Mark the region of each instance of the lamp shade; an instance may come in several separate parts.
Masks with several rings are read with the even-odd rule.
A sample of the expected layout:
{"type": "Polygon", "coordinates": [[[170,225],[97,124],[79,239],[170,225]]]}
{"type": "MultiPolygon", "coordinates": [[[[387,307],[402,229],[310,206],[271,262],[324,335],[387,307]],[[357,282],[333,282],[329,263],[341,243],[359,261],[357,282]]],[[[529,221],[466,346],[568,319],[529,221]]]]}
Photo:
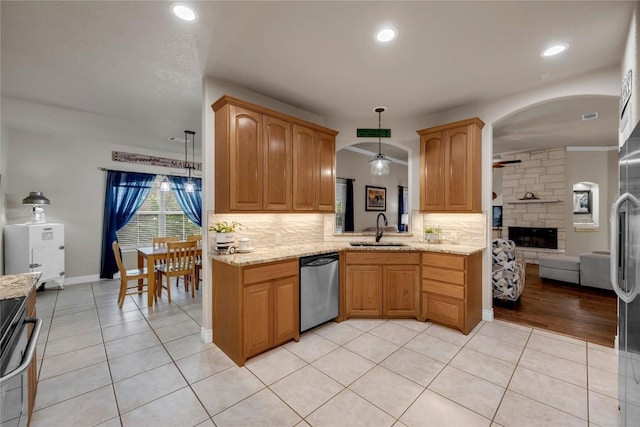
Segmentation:
{"type": "Polygon", "coordinates": [[[28,197],[24,198],[22,202],[22,204],[27,205],[48,205],[50,204],[50,200],[44,196],[45,195],[41,192],[30,192],[28,197]]]}
{"type": "Polygon", "coordinates": [[[389,174],[390,170],[390,160],[386,159],[383,154],[378,154],[374,159],[370,161],[370,174],[378,176],[385,175],[389,174]]]}

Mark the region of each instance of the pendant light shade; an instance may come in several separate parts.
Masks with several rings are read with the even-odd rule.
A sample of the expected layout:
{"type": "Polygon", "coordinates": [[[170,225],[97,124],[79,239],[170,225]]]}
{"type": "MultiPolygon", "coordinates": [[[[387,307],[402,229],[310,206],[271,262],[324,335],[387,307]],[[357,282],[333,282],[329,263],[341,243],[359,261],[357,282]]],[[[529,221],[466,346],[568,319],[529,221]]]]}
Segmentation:
{"type": "Polygon", "coordinates": [[[381,152],[381,113],[388,108],[380,106],[382,107],[377,107],[373,110],[378,113],[379,119],[379,130],[378,134],[379,144],[379,148],[378,153],[373,160],[370,161],[370,174],[376,176],[386,175],[390,173],[390,160],[386,159],[384,155],[381,152]]]}
{"type": "Polygon", "coordinates": [[[162,181],[161,180],[160,186],[160,190],[164,192],[166,192],[170,191],[170,183],[168,180],[167,176],[166,175],[162,181]]]}
{"type": "Polygon", "coordinates": [[[23,199],[22,204],[27,205],[49,205],[51,201],[47,198],[46,198],[42,192],[30,192],[28,197],[27,195],[27,197],[23,199]]]}

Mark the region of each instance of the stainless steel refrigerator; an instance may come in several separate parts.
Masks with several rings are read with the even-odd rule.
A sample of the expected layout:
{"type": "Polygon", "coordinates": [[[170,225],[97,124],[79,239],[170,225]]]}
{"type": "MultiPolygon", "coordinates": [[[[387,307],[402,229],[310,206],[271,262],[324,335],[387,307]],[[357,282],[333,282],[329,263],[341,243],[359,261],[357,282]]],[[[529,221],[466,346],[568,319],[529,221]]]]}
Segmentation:
{"type": "Polygon", "coordinates": [[[618,397],[622,426],[640,426],[640,254],[640,124],[621,148],[619,154],[619,197],[613,205],[610,218],[611,228],[611,282],[618,296],[618,397]]]}

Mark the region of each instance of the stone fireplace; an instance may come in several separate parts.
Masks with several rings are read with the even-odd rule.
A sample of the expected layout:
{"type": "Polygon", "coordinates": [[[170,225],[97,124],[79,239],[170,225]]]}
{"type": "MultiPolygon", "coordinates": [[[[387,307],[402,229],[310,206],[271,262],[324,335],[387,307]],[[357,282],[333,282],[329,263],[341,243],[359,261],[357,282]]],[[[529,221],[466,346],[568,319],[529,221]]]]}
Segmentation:
{"type": "Polygon", "coordinates": [[[503,160],[521,160],[521,162],[505,166],[502,170],[503,237],[516,241],[518,253],[529,263],[538,263],[539,256],[564,253],[565,245],[565,158],[566,150],[562,148],[515,154],[503,156],[503,160]],[[522,230],[526,228],[524,236],[520,235],[522,230]],[[550,244],[545,241],[550,240],[550,244]]]}
{"type": "Polygon", "coordinates": [[[518,247],[537,248],[554,249],[558,249],[558,232],[557,228],[529,227],[509,227],[508,232],[510,240],[513,240],[518,247]]]}

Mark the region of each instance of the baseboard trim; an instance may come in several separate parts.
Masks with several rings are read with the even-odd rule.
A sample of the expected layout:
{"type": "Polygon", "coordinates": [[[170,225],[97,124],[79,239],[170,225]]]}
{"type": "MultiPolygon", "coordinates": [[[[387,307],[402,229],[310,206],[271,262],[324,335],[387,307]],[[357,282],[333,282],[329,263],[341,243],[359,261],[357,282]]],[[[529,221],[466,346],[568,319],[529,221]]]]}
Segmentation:
{"type": "Polygon", "coordinates": [[[203,326],[201,329],[201,338],[202,342],[207,343],[212,343],[212,335],[213,337],[212,329],[205,329],[203,326]]]}
{"type": "Polygon", "coordinates": [[[74,277],[65,277],[64,281],[64,285],[70,285],[81,284],[98,281],[102,280],[100,279],[98,274],[93,274],[95,275],[78,276],[74,277]]]}
{"type": "Polygon", "coordinates": [[[494,313],[493,308],[489,309],[483,309],[482,314],[482,320],[487,321],[493,321],[494,319],[494,313]]]}

